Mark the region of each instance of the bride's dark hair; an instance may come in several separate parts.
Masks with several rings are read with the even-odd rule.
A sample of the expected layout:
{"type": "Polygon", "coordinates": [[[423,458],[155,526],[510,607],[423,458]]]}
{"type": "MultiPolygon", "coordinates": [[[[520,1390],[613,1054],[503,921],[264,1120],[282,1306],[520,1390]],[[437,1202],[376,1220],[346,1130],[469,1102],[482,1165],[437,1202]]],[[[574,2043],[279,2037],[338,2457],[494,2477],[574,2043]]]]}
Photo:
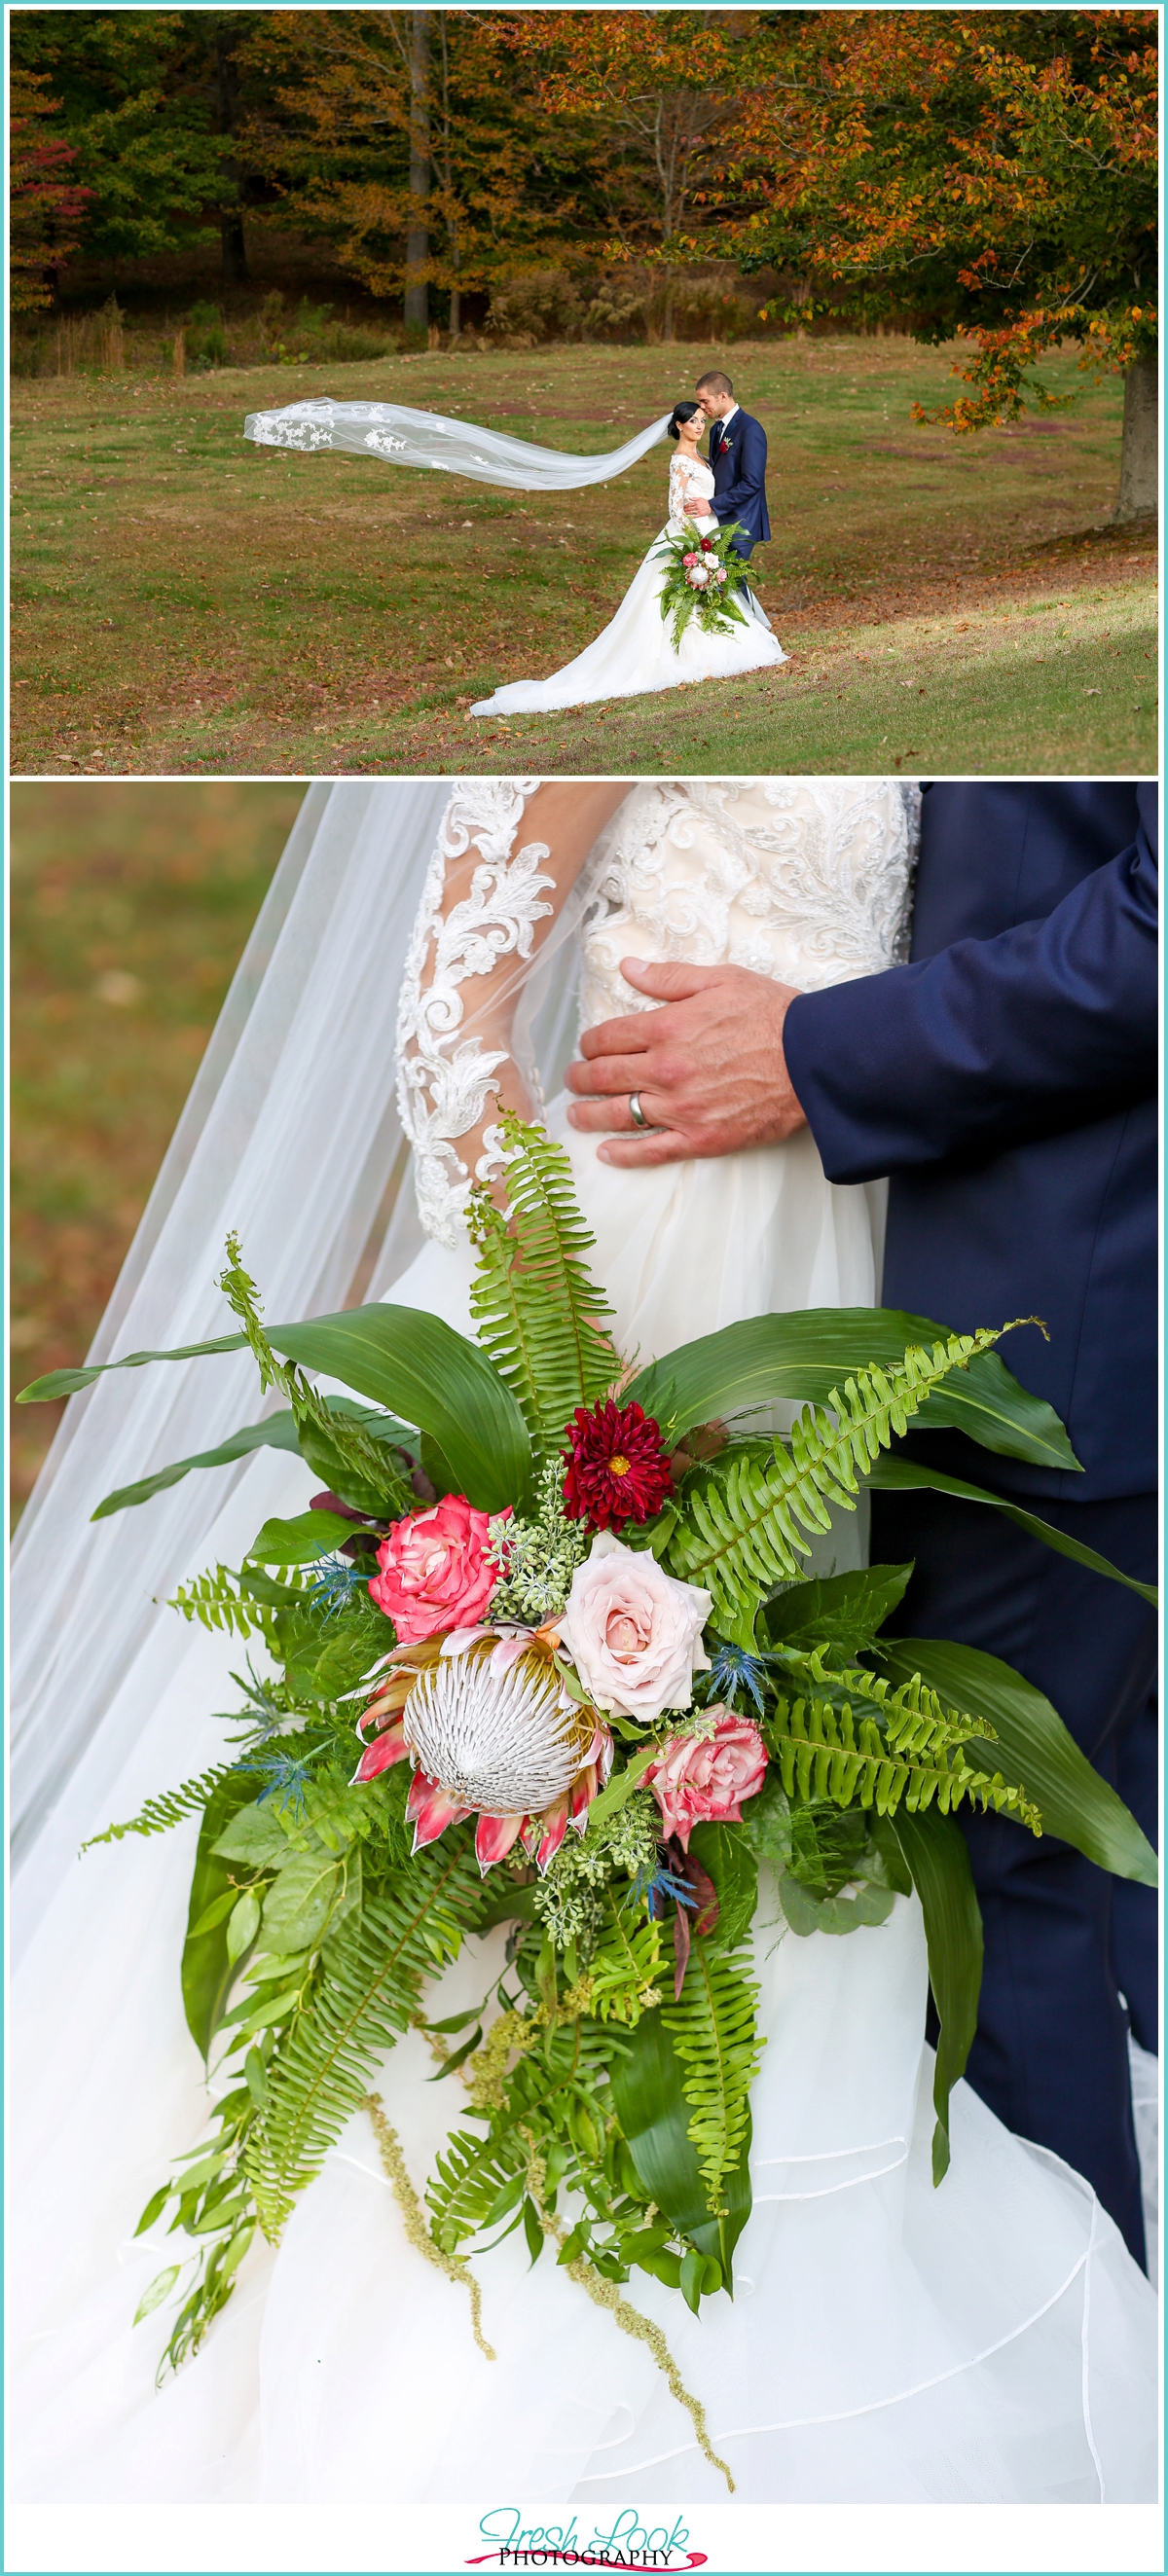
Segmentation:
{"type": "Polygon", "coordinates": [[[668,421],[667,433],[670,438],[677,441],[680,425],[692,419],[703,406],[697,402],[686,400],[676,404],[668,421]]]}

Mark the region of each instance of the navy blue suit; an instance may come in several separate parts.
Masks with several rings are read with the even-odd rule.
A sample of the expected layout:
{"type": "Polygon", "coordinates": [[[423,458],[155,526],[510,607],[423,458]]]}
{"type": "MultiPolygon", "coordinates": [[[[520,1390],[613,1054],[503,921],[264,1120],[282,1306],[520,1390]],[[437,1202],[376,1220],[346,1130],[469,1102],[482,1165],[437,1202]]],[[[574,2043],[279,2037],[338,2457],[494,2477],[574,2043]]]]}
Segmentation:
{"type": "MultiPolygon", "coordinates": [[[[926,788],[910,964],[794,1001],[785,1022],[789,1070],[830,1178],[841,1183],[891,1175],[883,1300],[962,1329],[1031,1312],[1044,1318],[1051,1341],[1029,1327],[1006,1346],[1008,1365],[1063,1415],[1084,1474],[1035,1468],[980,1452],[958,1435],[916,1433],[907,1446],[983,1487],[1038,1497],[1036,1508],[1136,1575],[1154,1580],[1157,1405],[1157,846],[1155,789],[1122,783],[1036,783],[926,788]]],[[[1149,1892],[1121,1887],[1050,1836],[1036,1842],[1009,1821],[975,1816],[965,1824],[987,1932],[982,2006],[969,2077],[1005,2120],[1087,2174],[1138,2254],[1143,2246],[1120,1990],[1141,2043],[1154,2047],[1155,1909],[1149,1892]]],[[[895,1624],[908,1633],[957,1636],[1015,1663],[1054,1703],[1078,1740],[1155,1836],[1154,1766],[1149,1762],[1155,1670],[1154,1618],[1136,1597],[1067,1564],[983,1511],[930,1493],[873,1497],[873,1554],[886,1561],[916,1558],[916,1571],[895,1624]]]]}
{"type": "Polygon", "coordinates": [[[767,443],[762,424],[739,409],[727,423],[711,422],[709,438],[709,460],[714,473],[713,513],[722,526],[737,520],[748,533],[735,541],[735,550],[743,560],[749,560],[754,544],[768,541],[771,533],[765,494],[767,443]]]}

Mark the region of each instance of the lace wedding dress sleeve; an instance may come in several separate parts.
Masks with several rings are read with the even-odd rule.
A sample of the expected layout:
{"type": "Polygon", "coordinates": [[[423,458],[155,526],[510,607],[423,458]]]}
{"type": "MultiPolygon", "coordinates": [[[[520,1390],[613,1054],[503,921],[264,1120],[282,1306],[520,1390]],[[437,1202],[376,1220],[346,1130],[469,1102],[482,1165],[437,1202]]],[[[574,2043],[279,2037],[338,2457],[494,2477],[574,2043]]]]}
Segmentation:
{"type": "Polygon", "coordinates": [[[672,533],[680,533],[685,519],[703,519],[711,516],[710,505],[714,487],[713,471],[700,459],[677,456],[671,462],[669,472],[669,522],[672,533]]]}
{"type": "Polygon", "coordinates": [[[413,1145],[416,1202],[424,1232],[450,1249],[458,1243],[471,1180],[497,1182],[503,1171],[498,1114],[503,1103],[526,1114],[542,1105],[533,1062],[515,1058],[517,1010],[532,969],[575,925],[583,872],[601,832],[629,793],[625,782],[557,783],[522,778],[465,780],[455,790],[444,813],[412,935],[401,990],[397,1029],[397,1081],[401,1126],[413,1145]]]}

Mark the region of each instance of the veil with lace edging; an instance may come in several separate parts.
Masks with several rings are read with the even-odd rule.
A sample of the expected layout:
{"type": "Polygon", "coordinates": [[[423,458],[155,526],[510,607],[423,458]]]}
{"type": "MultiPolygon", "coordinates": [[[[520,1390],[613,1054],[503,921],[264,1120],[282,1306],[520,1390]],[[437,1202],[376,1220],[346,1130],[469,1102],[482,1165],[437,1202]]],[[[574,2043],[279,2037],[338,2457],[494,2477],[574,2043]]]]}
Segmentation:
{"type": "Polygon", "coordinates": [[[568,490],[613,480],[639,462],[666,434],[668,411],[616,450],[593,456],[571,455],[439,414],[388,403],[339,401],[325,395],[246,415],[243,434],[255,443],[312,452],[321,448],[377,457],[392,464],[448,472],[517,490],[568,490]]]}

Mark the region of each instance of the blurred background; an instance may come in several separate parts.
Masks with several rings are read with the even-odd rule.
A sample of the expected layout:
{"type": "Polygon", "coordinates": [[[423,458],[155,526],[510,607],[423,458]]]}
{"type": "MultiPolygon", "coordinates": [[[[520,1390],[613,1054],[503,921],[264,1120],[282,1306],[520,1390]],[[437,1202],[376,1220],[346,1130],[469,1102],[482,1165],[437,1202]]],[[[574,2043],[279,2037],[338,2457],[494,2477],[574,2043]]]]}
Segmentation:
{"type": "MultiPolygon", "coordinates": [[[[65,782],[14,786],[11,811],[11,1389],[52,1368],[84,1359],[304,792],[299,784],[65,782]]],[[[11,1507],[18,1518],[54,1432],[61,1407],[12,1407],[11,1507]]]]}

